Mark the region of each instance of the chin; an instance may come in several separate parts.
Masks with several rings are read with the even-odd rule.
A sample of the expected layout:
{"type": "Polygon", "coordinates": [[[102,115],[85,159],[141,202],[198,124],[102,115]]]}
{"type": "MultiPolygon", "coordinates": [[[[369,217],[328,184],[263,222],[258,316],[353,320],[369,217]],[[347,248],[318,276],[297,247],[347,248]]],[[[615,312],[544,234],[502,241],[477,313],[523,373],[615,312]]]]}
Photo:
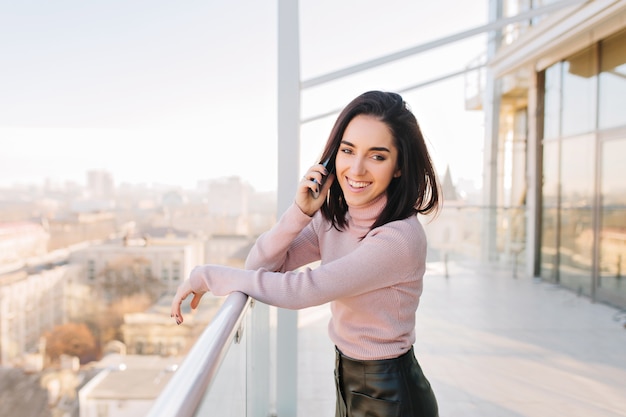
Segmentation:
{"type": "MultiPolygon", "coordinates": [[[[356,207],[365,205],[371,202],[372,200],[371,198],[364,196],[363,197],[355,198],[345,198],[347,205],[349,206],[356,207]]],[[[344,196],[345,197],[345,193],[344,196]]]]}

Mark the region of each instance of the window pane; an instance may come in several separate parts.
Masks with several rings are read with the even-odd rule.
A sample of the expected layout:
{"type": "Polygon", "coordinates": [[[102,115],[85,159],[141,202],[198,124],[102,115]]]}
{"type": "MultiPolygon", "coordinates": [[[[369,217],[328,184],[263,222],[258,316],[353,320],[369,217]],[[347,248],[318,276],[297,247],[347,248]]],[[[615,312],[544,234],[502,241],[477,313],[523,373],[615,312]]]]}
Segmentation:
{"type": "Polygon", "coordinates": [[[597,49],[594,47],[590,47],[574,55],[563,62],[562,136],[567,136],[594,131],[595,129],[595,117],[596,111],[595,88],[598,64],[597,63],[597,49]]]}
{"type": "Polygon", "coordinates": [[[563,140],[562,145],[561,188],[561,208],[559,250],[559,278],[562,285],[587,295],[591,294],[593,254],[593,217],[594,175],[594,142],[595,136],[586,136],[563,140]]]}
{"type": "Polygon", "coordinates": [[[544,138],[549,139],[558,138],[560,131],[559,127],[560,121],[560,98],[561,68],[562,64],[560,63],[546,69],[545,73],[544,98],[544,138]]]}
{"type": "Polygon", "coordinates": [[[557,242],[558,220],[558,185],[559,163],[558,142],[553,141],[544,143],[543,152],[543,205],[542,209],[541,248],[541,277],[545,280],[556,282],[558,278],[557,263],[557,242]]]}
{"type": "Polygon", "coordinates": [[[626,267],[626,183],[624,179],[626,175],[626,166],[622,160],[626,154],[626,138],[618,140],[608,141],[603,144],[601,169],[602,181],[601,190],[602,200],[602,214],[600,238],[600,276],[598,293],[600,297],[615,304],[624,305],[626,301],[626,279],[624,275],[626,267]]]}
{"type": "Polygon", "coordinates": [[[626,125],[626,31],[607,39],[600,44],[601,52],[601,67],[599,93],[599,122],[600,128],[608,128],[626,125]]]}

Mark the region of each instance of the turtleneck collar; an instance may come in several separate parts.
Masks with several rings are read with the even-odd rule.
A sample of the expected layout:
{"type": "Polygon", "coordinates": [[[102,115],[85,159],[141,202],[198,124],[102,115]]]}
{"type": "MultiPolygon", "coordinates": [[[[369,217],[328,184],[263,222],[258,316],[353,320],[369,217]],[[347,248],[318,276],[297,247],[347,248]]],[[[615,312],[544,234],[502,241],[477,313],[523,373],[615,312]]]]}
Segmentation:
{"type": "Polygon", "coordinates": [[[354,228],[359,230],[359,233],[369,231],[369,230],[385,207],[387,202],[387,195],[383,192],[380,196],[365,205],[356,207],[349,206],[348,211],[348,220],[350,228],[354,228]]]}

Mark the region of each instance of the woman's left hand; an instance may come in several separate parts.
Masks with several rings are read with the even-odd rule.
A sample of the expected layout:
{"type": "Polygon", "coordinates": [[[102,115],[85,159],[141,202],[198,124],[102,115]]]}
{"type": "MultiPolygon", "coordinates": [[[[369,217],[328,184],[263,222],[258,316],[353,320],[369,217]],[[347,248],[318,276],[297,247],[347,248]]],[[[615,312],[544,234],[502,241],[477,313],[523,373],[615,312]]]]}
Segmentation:
{"type": "Polygon", "coordinates": [[[191,280],[187,279],[181,283],[178,288],[171,305],[171,317],[175,318],[178,325],[180,325],[183,321],[183,317],[181,311],[181,306],[183,301],[191,294],[194,294],[190,304],[192,309],[196,309],[198,306],[203,293],[198,293],[193,291],[191,287],[190,281],[191,280]]]}

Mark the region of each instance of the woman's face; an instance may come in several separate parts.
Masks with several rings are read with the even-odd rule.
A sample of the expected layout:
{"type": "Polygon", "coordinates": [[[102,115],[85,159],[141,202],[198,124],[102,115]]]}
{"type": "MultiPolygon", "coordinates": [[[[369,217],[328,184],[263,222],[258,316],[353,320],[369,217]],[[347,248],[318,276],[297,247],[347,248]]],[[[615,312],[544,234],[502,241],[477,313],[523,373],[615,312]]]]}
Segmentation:
{"type": "Polygon", "coordinates": [[[399,177],[401,173],[397,166],[398,152],[390,131],[386,124],[371,116],[365,115],[358,115],[350,121],[343,135],[335,163],[336,175],[348,206],[355,207],[366,205],[381,195],[385,191],[394,177],[399,177]]]}

